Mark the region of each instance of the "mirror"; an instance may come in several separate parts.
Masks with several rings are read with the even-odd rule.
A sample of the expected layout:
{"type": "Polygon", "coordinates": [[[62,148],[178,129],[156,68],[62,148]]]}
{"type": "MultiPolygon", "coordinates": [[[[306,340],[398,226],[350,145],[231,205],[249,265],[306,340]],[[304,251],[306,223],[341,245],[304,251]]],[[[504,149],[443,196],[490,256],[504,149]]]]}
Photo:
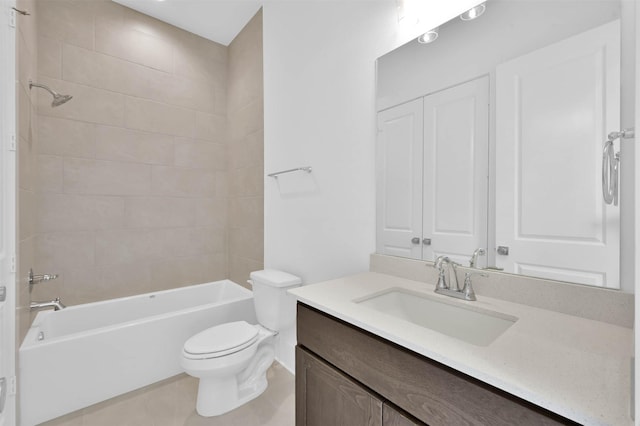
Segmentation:
{"type": "Polygon", "coordinates": [[[633,224],[633,192],[629,184],[633,178],[633,143],[628,134],[613,141],[613,154],[619,154],[619,205],[605,203],[603,196],[603,149],[608,133],[634,127],[634,1],[515,0],[488,0],[484,15],[469,22],[457,18],[438,27],[439,38],[428,44],[413,41],[377,59],[377,94],[378,132],[376,165],[377,207],[377,253],[428,260],[443,254],[466,266],[478,247],[476,267],[491,267],[508,272],[549,279],[613,288],[632,288],[632,255],[620,247],[631,247],[632,233],[622,231],[633,224]]]}

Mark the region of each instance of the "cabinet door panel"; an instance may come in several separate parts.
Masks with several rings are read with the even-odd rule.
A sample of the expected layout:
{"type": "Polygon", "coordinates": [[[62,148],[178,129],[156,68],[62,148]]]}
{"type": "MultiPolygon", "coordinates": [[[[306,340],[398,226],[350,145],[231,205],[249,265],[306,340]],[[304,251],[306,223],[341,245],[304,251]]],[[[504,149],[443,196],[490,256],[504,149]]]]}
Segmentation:
{"type": "Polygon", "coordinates": [[[397,410],[392,406],[385,402],[383,405],[383,426],[423,426],[426,424],[416,420],[410,419],[409,417],[397,410]]]}
{"type": "Polygon", "coordinates": [[[296,346],[296,426],[382,426],[382,402],[357,383],[334,368],[300,348],[296,346]]]}

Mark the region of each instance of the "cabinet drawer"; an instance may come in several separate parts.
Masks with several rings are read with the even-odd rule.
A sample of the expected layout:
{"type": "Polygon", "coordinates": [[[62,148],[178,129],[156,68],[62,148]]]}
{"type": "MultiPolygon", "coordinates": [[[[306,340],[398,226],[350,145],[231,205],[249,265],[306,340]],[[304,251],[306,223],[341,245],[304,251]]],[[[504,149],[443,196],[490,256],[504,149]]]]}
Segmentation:
{"type": "Polygon", "coordinates": [[[445,425],[489,425],[496,426],[529,425],[533,426],[575,424],[571,421],[455,370],[300,303],[297,309],[297,325],[298,343],[384,398],[416,418],[432,426],[445,425]]]}

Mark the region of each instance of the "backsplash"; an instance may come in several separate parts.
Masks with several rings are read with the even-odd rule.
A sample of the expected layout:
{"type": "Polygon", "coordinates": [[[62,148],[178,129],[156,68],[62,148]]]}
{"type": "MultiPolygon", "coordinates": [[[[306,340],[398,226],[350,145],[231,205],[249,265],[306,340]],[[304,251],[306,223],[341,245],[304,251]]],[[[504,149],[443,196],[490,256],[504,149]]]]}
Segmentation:
{"type": "MultiPolygon", "coordinates": [[[[634,295],[620,291],[548,280],[485,270],[489,277],[474,276],[473,286],[479,299],[484,296],[540,308],[629,328],[633,327],[634,315],[634,295]]],[[[423,282],[431,288],[437,282],[438,274],[432,263],[428,262],[377,254],[371,254],[370,259],[370,271],[423,282]]],[[[465,272],[471,269],[464,267],[458,267],[458,280],[462,284],[465,272]]]]}

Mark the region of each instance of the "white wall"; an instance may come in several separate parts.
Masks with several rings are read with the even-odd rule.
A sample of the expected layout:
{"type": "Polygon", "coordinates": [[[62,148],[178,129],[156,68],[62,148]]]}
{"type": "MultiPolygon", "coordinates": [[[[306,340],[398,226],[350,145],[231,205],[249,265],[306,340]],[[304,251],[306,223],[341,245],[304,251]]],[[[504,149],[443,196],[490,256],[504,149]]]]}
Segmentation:
{"type": "MultiPolygon", "coordinates": [[[[416,27],[410,32],[402,32],[398,29],[396,2],[392,0],[348,1],[272,1],[264,4],[265,173],[303,166],[313,166],[312,174],[294,173],[282,176],[277,180],[265,176],[265,267],[281,269],[300,276],[306,284],[368,270],[369,256],[375,249],[375,182],[374,173],[375,139],[375,59],[416,35],[416,27]]],[[[427,14],[420,24],[420,28],[425,30],[436,26],[476,4],[478,0],[447,2],[433,0],[427,3],[427,14]]]]}

